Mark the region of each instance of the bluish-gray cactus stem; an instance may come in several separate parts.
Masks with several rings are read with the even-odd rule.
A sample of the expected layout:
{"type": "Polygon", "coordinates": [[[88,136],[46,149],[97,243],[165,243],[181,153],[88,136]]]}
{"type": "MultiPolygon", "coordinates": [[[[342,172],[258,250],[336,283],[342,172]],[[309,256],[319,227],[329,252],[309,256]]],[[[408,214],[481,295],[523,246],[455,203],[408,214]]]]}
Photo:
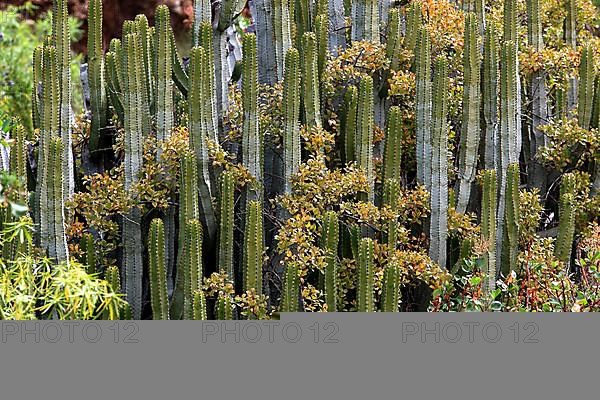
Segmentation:
{"type": "Polygon", "coordinates": [[[416,146],[417,152],[416,156],[417,164],[417,182],[425,186],[426,190],[430,190],[431,184],[431,156],[432,152],[431,147],[431,133],[430,129],[431,125],[432,101],[431,66],[431,42],[428,30],[423,26],[419,31],[415,57],[416,71],[416,146]]]}
{"type": "Polygon", "coordinates": [[[300,123],[299,124],[300,106],[300,66],[299,53],[296,49],[292,48],[286,53],[285,71],[283,99],[284,117],[284,139],[283,148],[284,166],[284,192],[288,194],[292,192],[292,177],[298,172],[301,162],[300,123]]]}
{"type": "Polygon", "coordinates": [[[162,5],[157,8],[156,15],[156,31],[155,35],[156,61],[156,111],[155,116],[157,132],[157,139],[163,141],[170,137],[174,124],[173,84],[172,75],[172,56],[173,50],[171,46],[170,33],[170,14],[167,6],[162,5]]]}
{"type": "Polygon", "coordinates": [[[346,27],[344,4],[344,0],[329,0],[329,15],[330,19],[329,36],[329,48],[330,52],[334,57],[338,55],[339,50],[344,50],[346,47],[346,32],[345,25],[346,27]]]}
{"type": "Polygon", "coordinates": [[[496,168],[498,155],[496,147],[498,138],[498,82],[499,78],[498,55],[498,39],[496,29],[493,24],[489,24],[486,29],[484,42],[482,84],[484,134],[484,168],[490,170],[496,168]]]}
{"type": "Polygon", "coordinates": [[[212,19],[211,0],[194,0],[194,21],[192,31],[192,43],[194,47],[200,46],[200,28],[203,23],[207,22],[212,25],[212,19]]]}
{"type": "Polygon", "coordinates": [[[379,20],[379,9],[377,0],[353,0],[352,5],[352,41],[356,41],[367,40],[376,43],[380,43],[379,20]]]}
{"type": "Polygon", "coordinates": [[[280,81],[284,79],[285,61],[287,52],[292,46],[292,28],[290,10],[290,0],[273,0],[273,17],[274,35],[277,70],[277,80],[280,81]]]}

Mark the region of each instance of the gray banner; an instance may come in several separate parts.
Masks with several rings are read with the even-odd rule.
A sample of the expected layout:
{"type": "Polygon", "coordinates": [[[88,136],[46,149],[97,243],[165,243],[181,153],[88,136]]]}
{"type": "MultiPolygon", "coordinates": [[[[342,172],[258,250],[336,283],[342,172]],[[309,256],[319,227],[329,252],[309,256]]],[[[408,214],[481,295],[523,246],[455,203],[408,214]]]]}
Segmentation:
{"type": "Polygon", "coordinates": [[[280,321],[258,322],[225,321],[187,322],[0,322],[0,398],[12,400],[59,399],[127,399],[287,399],[487,399],[598,399],[596,389],[600,356],[598,341],[600,320],[594,315],[468,314],[286,314],[280,321]]]}

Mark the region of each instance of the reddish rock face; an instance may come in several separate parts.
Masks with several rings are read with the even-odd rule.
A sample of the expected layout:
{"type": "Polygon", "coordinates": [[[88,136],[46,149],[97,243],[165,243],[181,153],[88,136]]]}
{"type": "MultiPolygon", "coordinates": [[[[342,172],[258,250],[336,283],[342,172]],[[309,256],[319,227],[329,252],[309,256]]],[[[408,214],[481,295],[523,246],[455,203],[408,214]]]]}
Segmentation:
{"type": "MultiPolygon", "coordinates": [[[[133,19],[137,15],[142,13],[148,16],[152,24],[155,8],[160,4],[167,4],[171,10],[172,16],[172,23],[176,33],[179,33],[190,27],[193,16],[193,0],[103,0],[104,19],[103,30],[105,46],[109,43],[110,39],[121,36],[121,28],[124,21],[129,19],[133,19]]],[[[87,31],[87,18],[88,0],[69,0],[69,13],[83,21],[83,29],[87,31]]],[[[32,0],[39,8],[37,12],[39,14],[52,8],[52,0],[32,0]]],[[[86,48],[87,33],[82,40],[75,46],[75,50],[85,52],[86,48]]],[[[0,7],[3,5],[22,5],[27,0],[8,0],[1,3],[0,7]]]]}

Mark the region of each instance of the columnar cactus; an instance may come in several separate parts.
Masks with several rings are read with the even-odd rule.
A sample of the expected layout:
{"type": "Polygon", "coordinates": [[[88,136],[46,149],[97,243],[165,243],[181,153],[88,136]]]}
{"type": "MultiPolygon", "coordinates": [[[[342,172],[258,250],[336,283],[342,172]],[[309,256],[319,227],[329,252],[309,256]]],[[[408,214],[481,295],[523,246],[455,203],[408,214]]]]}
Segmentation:
{"type": "Polygon", "coordinates": [[[368,201],[374,202],[374,189],[375,179],[374,175],[373,154],[374,105],[373,79],[368,75],[360,82],[358,98],[356,135],[355,136],[355,153],[357,160],[357,166],[362,169],[366,173],[368,182],[367,195],[368,201]]]}
{"type": "Polygon", "coordinates": [[[505,208],[504,223],[506,231],[504,246],[504,253],[502,259],[503,272],[507,275],[509,271],[517,271],[517,259],[519,248],[519,219],[520,213],[519,209],[520,205],[519,200],[519,190],[520,176],[519,165],[515,163],[510,165],[508,169],[506,183],[506,203],[505,208]]]}
{"type": "Polygon", "coordinates": [[[169,308],[166,277],[165,249],[164,222],[160,219],[155,219],[151,222],[148,243],[151,300],[153,320],[169,320],[169,308]]]}
{"type": "Polygon", "coordinates": [[[123,58],[124,60],[122,45],[120,39],[112,39],[110,45],[110,50],[106,55],[107,91],[109,101],[118,117],[122,122],[124,119],[124,101],[123,88],[124,84],[123,69],[123,58]]]}
{"type": "Polygon", "coordinates": [[[431,39],[426,27],[422,26],[418,32],[418,43],[415,56],[416,74],[416,137],[417,183],[424,185],[429,191],[431,184],[431,165],[430,161],[432,156],[431,139],[432,96],[431,71],[431,39]]]}
{"type": "Polygon", "coordinates": [[[172,51],[170,33],[170,15],[169,8],[164,5],[160,5],[156,10],[156,28],[155,39],[156,59],[155,63],[156,75],[156,110],[155,114],[157,137],[158,140],[163,141],[169,137],[174,126],[173,82],[172,77],[172,51]]]}
{"type": "Polygon", "coordinates": [[[496,29],[493,24],[489,24],[486,29],[484,41],[482,83],[483,112],[484,128],[483,132],[484,138],[484,168],[488,170],[496,168],[497,158],[497,154],[496,147],[498,131],[498,82],[499,78],[498,45],[498,39],[496,29]]]}
{"type": "Polygon", "coordinates": [[[196,219],[192,219],[185,222],[183,229],[185,236],[185,242],[183,243],[182,256],[178,261],[178,277],[181,273],[184,284],[183,315],[185,319],[193,319],[194,315],[193,305],[194,299],[194,293],[202,287],[203,272],[202,253],[203,234],[201,223],[196,219]]]}
{"type": "Polygon", "coordinates": [[[319,81],[321,83],[323,72],[326,66],[327,61],[327,57],[329,46],[329,19],[328,14],[318,14],[315,20],[315,32],[317,39],[317,61],[319,81]]]}
{"type": "Polygon", "coordinates": [[[565,0],[566,12],[566,18],[564,26],[564,39],[567,44],[568,45],[575,49],[577,45],[577,0],[565,0]]]}
{"type": "Polygon", "coordinates": [[[325,296],[328,312],[337,312],[338,274],[338,262],[337,258],[339,239],[339,223],[337,213],[330,211],[325,214],[322,221],[321,242],[321,246],[325,252],[325,267],[324,276],[325,296]]]}
{"type": "Polygon", "coordinates": [[[280,82],[284,77],[284,72],[287,67],[285,62],[287,59],[287,53],[293,45],[292,34],[292,24],[290,12],[290,2],[295,0],[273,0],[273,13],[274,35],[275,48],[277,67],[277,77],[280,82]]]}
{"type": "Polygon", "coordinates": [[[198,290],[194,292],[193,305],[193,314],[194,320],[207,320],[207,311],[206,298],[204,293],[202,290],[198,290]]]}
{"type": "MultiPolygon", "coordinates": [[[[9,169],[11,173],[19,178],[23,183],[27,183],[27,145],[26,141],[27,137],[27,133],[25,127],[19,123],[14,129],[14,136],[13,134],[14,143],[10,152],[9,169]]],[[[28,200],[25,195],[18,199],[26,203],[28,200]]]]}
{"type": "Polygon", "coordinates": [[[485,281],[483,287],[486,292],[489,293],[494,290],[496,278],[496,235],[497,191],[497,177],[495,169],[483,171],[482,211],[481,212],[481,231],[482,239],[487,246],[483,256],[484,264],[485,281]]]}
{"type": "Polygon", "coordinates": [[[247,207],[245,228],[244,243],[244,261],[245,265],[244,272],[244,291],[255,290],[257,294],[262,293],[262,272],[264,257],[264,242],[263,227],[262,204],[258,201],[250,201],[247,207]]]}
{"type": "Polygon", "coordinates": [[[284,120],[283,156],[284,160],[284,192],[288,194],[291,193],[292,187],[291,181],[293,176],[297,173],[301,163],[301,149],[299,117],[300,113],[300,89],[301,85],[300,78],[299,53],[296,49],[290,48],[286,55],[284,85],[283,98],[284,120]]]}
{"type": "MultiPolygon", "coordinates": [[[[422,27],[423,21],[422,6],[420,1],[412,1],[408,9],[406,17],[406,31],[404,39],[404,47],[409,50],[414,51],[417,45],[420,40],[421,35],[420,31],[422,27]]],[[[422,42],[419,46],[423,46],[422,42]]]]}
{"type": "Polygon", "coordinates": [[[460,143],[459,168],[459,180],[457,186],[457,199],[456,208],[459,213],[465,213],[467,209],[471,195],[471,189],[476,177],[480,134],[480,120],[481,90],[480,79],[481,59],[478,41],[479,31],[477,17],[474,13],[468,13],[465,20],[465,43],[463,60],[464,70],[464,81],[463,108],[462,127],[460,143]]]}
{"type": "Polygon", "coordinates": [[[504,3],[504,7],[503,24],[504,22],[503,31],[504,34],[503,39],[505,41],[513,41],[516,45],[518,38],[518,29],[517,31],[518,22],[517,18],[518,14],[517,0],[506,0],[504,3]]]}
{"type": "Polygon", "coordinates": [[[320,98],[319,85],[317,43],[315,34],[311,32],[307,32],[302,37],[302,55],[303,59],[301,64],[302,78],[302,96],[304,108],[304,122],[310,126],[322,127],[320,107],[320,98]]]}
{"type": "Polygon", "coordinates": [[[402,45],[402,27],[401,14],[398,8],[394,8],[389,11],[389,17],[387,33],[386,51],[387,57],[390,61],[390,69],[395,71],[398,70],[400,61],[400,49],[402,45]]]}
{"type": "Polygon", "coordinates": [[[383,178],[384,182],[390,179],[401,180],[402,143],[402,117],[400,108],[395,106],[390,108],[388,121],[386,129],[384,157],[384,163],[383,178]]]}
{"type": "Polygon", "coordinates": [[[111,266],[106,269],[106,270],[104,274],[105,279],[109,284],[113,291],[113,292],[117,293],[121,293],[120,272],[117,266],[111,266]]]}
{"type": "Polygon", "coordinates": [[[396,262],[392,261],[385,267],[382,285],[381,310],[384,312],[398,312],[398,305],[400,297],[400,270],[396,262]]]}
{"type": "MultiPolygon", "coordinates": [[[[389,207],[394,214],[398,211],[398,203],[400,192],[400,181],[394,178],[389,178],[384,181],[384,193],[383,204],[389,207]]],[[[397,246],[398,238],[398,226],[397,215],[388,222],[387,235],[388,257],[393,257],[395,251],[397,246]]]]}
{"type": "Polygon", "coordinates": [[[217,320],[233,320],[233,303],[231,295],[222,293],[218,297],[216,303],[216,312],[215,312],[217,320]]]}
{"type": "Polygon", "coordinates": [[[339,51],[345,49],[346,45],[346,28],[345,9],[344,2],[347,0],[332,0],[328,1],[329,9],[330,26],[329,39],[330,52],[335,56],[337,56],[339,51]]]}
{"type": "Polygon", "coordinates": [[[579,71],[579,86],[578,93],[579,97],[578,106],[578,121],[580,126],[585,129],[589,129],[592,117],[592,110],[594,95],[595,67],[594,62],[594,50],[592,46],[588,44],[582,51],[581,60],[579,71]]]}
{"type": "Polygon", "coordinates": [[[194,21],[192,33],[192,40],[193,46],[200,46],[200,35],[201,25],[205,23],[212,24],[212,17],[211,0],[194,0],[194,21]]]}
{"type": "Polygon", "coordinates": [[[83,235],[81,240],[80,247],[83,253],[83,257],[82,262],[87,267],[86,270],[89,274],[96,274],[97,261],[95,244],[95,240],[92,234],[88,233],[83,235]]]}
{"type": "Polygon", "coordinates": [[[47,203],[48,210],[49,236],[49,241],[47,249],[49,257],[59,262],[69,262],[69,253],[66,236],[65,227],[66,226],[63,187],[63,161],[63,151],[64,147],[61,136],[53,136],[50,140],[46,162],[47,163],[45,184],[48,186],[47,203]]]}
{"type": "Polygon", "coordinates": [[[443,56],[439,56],[436,61],[433,89],[433,105],[431,134],[432,152],[431,181],[431,210],[430,243],[429,254],[432,259],[442,267],[446,267],[446,250],[448,231],[447,226],[448,204],[448,165],[447,161],[448,143],[448,92],[449,88],[448,67],[448,60],[443,56]]]}
{"type": "Polygon", "coordinates": [[[557,258],[568,266],[570,265],[575,229],[576,207],[576,200],[571,182],[571,176],[567,174],[563,177],[563,181],[561,185],[559,211],[559,231],[555,246],[555,255],[557,258]]]}
{"type": "Polygon", "coordinates": [[[256,179],[256,183],[253,187],[249,188],[246,194],[248,201],[262,199],[263,171],[263,139],[259,130],[258,99],[258,76],[256,36],[252,34],[246,34],[243,40],[244,55],[243,64],[243,81],[242,85],[244,120],[243,124],[242,153],[243,163],[251,175],[256,179]]]}
{"type": "Polygon", "coordinates": [[[298,265],[291,263],[286,265],[282,279],[282,284],[281,299],[279,307],[279,312],[299,312],[299,292],[300,286],[298,265]]]}
{"type": "Polygon", "coordinates": [[[227,273],[230,279],[234,279],[233,253],[234,209],[234,196],[235,186],[234,177],[231,172],[224,172],[221,176],[220,205],[219,254],[219,270],[223,273],[227,273]]]}
{"type": "Polygon", "coordinates": [[[143,89],[143,99],[145,106],[143,117],[143,131],[144,135],[148,135],[152,131],[151,117],[155,112],[156,108],[155,95],[155,72],[152,52],[154,47],[153,32],[150,27],[146,16],[142,14],[136,16],[132,26],[132,33],[137,33],[140,41],[140,57],[142,60],[142,68],[137,72],[142,74],[141,84],[143,89]]]}
{"type": "Polygon", "coordinates": [[[32,78],[33,82],[32,89],[32,121],[34,130],[41,127],[41,113],[42,103],[40,98],[43,78],[42,73],[44,69],[43,61],[44,45],[40,45],[35,47],[33,55],[33,63],[32,78]]]}
{"type": "MultiPolygon", "coordinates": [[[[197,183],[200,211],[200,217],[205,229],[205,236],[209,243],[215,242],[217,226],[215,212],[212,200],[213,195],[207,142],[209,138],[214,139],[216,134],[212,119],[212,94],[208,91],[212,89],[210,71],[208,66],[211,62],[203,47],[196,47],[191,50],[190,57],[190,89],[188,93],[188,116],[190,148],[194,151],[197,174],[197,183]]],[[[187,219],[192,218],[188,215],[187,219]]]]}
{"type": "Polygon", "coordinates": [[[375,312],[374,299],[374,243],[372,239],[368,238],[363,238],[359,244],[357,264],[358,277],[357,280],[357,312],[375,312]]]}
{"type": "Polygon", "coordinates": [[[352,5],[352,41],[366,40],[379,43],[380,39],[379,34],[379,12],[377,0],[353,0],[352,5]]]}
{"type": "Polygon", "coordinates": [[[344,139],[344,159],[346,163],[356,161],[355,148],[355,139],[357,122],[358,106],[358,91],[355,85],[350,85],[345,93],[341,119],[341,129],[344,139]]]}
{"type": "Polygon", "coordinates": [[[108,118],[108,103],[106,93],[102,27],[103,17],[102,4],[102,0],[93,0],[89,1],[88,16],[88,75],[90,90],[90,100],[92,115],[89,146],[92,151],[97,151],[102,130],[107,126],[108,118]]]}

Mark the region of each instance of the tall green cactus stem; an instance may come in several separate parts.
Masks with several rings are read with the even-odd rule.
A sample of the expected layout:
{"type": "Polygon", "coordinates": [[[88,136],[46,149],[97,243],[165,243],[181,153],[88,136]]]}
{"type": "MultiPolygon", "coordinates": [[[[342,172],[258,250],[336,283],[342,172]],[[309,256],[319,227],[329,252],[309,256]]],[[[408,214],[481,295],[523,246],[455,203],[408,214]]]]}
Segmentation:
{"type": "Polygon", "coordinates": [[[82,236],[80,247],[83,253],[83,258],[82,263],[87,267],[86,270],[89,274],[96,274],[97,270],[97,258],[96,251],[95,240],[92,234],[87,233],[82,236]]]}
{"type": "Polygon", "coordinates": [[[172,52],[170,36],[170,15],[169,8],[164,5],[160,5],[156,11],[156,35],[155,40],[156,56],[156,111],[155,116],[157,132],[157,139],[161,141],[167,139],[170,135],[174,125],[173,83],[172,76],[172,52]]]}
{"type": "Polygon", "coordinates": [[[205,294],[202,290],[198,290],[194,292],[193,303],[193,320],[207,320],[207,307],[205,294]]]}
{"type": "Polygon", "coordinates": [[[363,238],[359,244],[357,264],[358,276],[357,283],[357,312],[375,312],[374,301],[374,243],[372,239],[368,238],[363,238]]]}
{"type": "Polygon", "coordinates": [[[312,31],[311,6],[311,2],[300,0],[290,0],[294,2],[292,13],[295,20],[296,38],[297,42],[301,40],[305,33],[312,31]]]}
{"type": "Polygon", "coordinates": [[[566,10],[566,18],[564,26],[564,39],[567,45],[571,46],[574,50],[577,46],[577,12],[578,14],[577,0],[565,0],[566,10]]]}
{"type": "MultiPolygon", "coordinates": [[[[26,185],[27,179],[27,145],[26,141],[27,137],[27,132],[24,126],[19,122],[14,129],[14,136],[13,134],[14,143],[10,152],[9,169],[11,173],[16,176],[26,185]]],[[[19,195],[17,199],[26,203],[28,202],[27,194],[19,195]]]]}
{"type": "Polygon", "coordinates": [[[430,243],[429,256],[442,267],[446,267],[446,249],[448,233],[447,225],[448,207],[448,165],[447,161],[448,147],[448,92],[449,88],[448,67],[448,60],[443,56],[439,56],[436,61],[433,89],[433,104],[431,138],[432,142],[431,194],[431,210],[430,243]]]}
{"type": "MultiPolygon", "coordinates": [[[[389,207],[394,214],[398,212],[398,202],[400,194],[400,181],[394,178],[389,178],[384,181],[384,196],[383,201],[384,205],[389,207]]],[[[387,234],[388,258],[393,257],[397,246],[398,238],[398,225],[397,216],[394,216],[388,223],[387,234]]]]}
{"type": "Polygon", "coordinates": [[[464,74],[463,110],[459,160],[459,180],[457,186],[457,197],[456,210],[460,213],[466,213],[471,195],[472,187],[476,177],[478,153],[480,138],[480,128],[481,86],[480,82],[481,70],[481,56],[478,42],[479,30],[477,16],[473,13],[468,13],[465,20],[465,44],[463,60],[464,74]]]}
{"type": "Polygon", "coordinates": [[[367,174],[368,186],[366,190],[368,201],[374,202],[374,188],[375,182],[373,157],[374,103],[373,80],[369,75],[360,82],[358,98],[358,107],[357,122],[355,140],[355,153],[357,160],[357,166],[362,169],[367,174]]]}
{"type": "Polygon", "coordinates": [[[481,233],[483,241],[487,244],[483,257],[484,261],[485,277],[483,288],[487,294],[494,290],[496,278],[496,225],[497,191],[497,177],[495,169],[483,171],[482,211],[481,214],[481,233]]]}
{"type": "Polygon", "coordinates": [[[315,32],[317,39],[317,65],[319,80],[321,83],[324,70],[326,66],[327,61],[327,57],[329,45],[329,19],[328,14],[321,14],[317,16],[315,22],[315,32]]]}
{"type": "Polygon", "coordinates": [[[71,40],[69,29],[67,0],[58,0],[53,2],[53,28],[52,33],[53,43],[56,48],[56,67],[58,71],[59,97],[60,110],[59,119],[59,131],[64,144],[63,149],[63,195],[66,201],[74,192],[74,161],[72,148],[71,125],[73,118],[71,104],[71,74],[70,69],[71,55],[70,50],[71,40]]]}
{"type": "Polygon", "coordinates": [[[389,17],[387,33],[386,51],[387,57],[390,61],[390,70],[396,71],[400,66],[400,54],[402,43],[402,25],[401,14],[399,9],[394,8],[389,11],[389,17]]]}
{"type": "Polygon", "coordinates": [[[153,41],[152,36],[153,35],[146,16],[142,14],[136,16],[133,25],[132,32],[138,34],[140,42],[140,57],[142,61],[141,69],[137,72],[143,74],[143,79],[140,80],[142,89],[144,106],[143,113],[143,134],[148,135],[152,129],[151,121],[156,109],[155,93],[154,64],[152,54],[153,41]]]}
{"type": "Polygon", "coordinates": [[[50,141],[46,163],[47,163],[45,184],[48,185],[48,196],[47,200],[49,229],[49,241],[47,249],[48,256],[60,263],[69,262],[69,253],[66,236],[65,227],[66,226],[63,187],[63,164],[62,160],[64,147],[61,136],[53,136],[50,141]]]}
{"type": "Polygon", "coordinates": [[[235,188],[234,181],[234,175],[230,172],[224,172],[221,176],[220,207],[219,252],[219,270],[223,273],[227,273],[231,280],[234,276],[233,255],[234,209],[234,192],[235,188]]]}
{"type": "Polygon", "coordinates": [[[202,253],[203,232],[201,223],[197,219],[187,220],[184,228],[185,234],[185,241],[183,245],[183,256],[179,261],[178,268],[182,275],[184,283],[184,291],[183,314],[185,319],[193,319],[194,315],[193,305],[194,299],[194,293],[202,287],[203,272],[202,253]]]}
{"type": "Polygon", "coordinates": [[[216,303],[216,320],[233,320],[233,302],[230,294],[219,294],[216,303]]]}
{"type": "Polygon", "coordinates": [[[355,85],[350,85],[345,94],[341,122],[341,131],[344,137],[344,160],[346,163],[356,161],[355,148],[355,139],[357,122],[358,108],[358,91],[355,85]]]}
{"type": "Polygon", "coordinates": [[[392,261],[385,267],[382,285],[382,293],[381,308],[383,312],[398,312],[398,305],[400,298],[400,270],[396,262],[392,261]]]}
{"type": "Polygon", "coordinates": [[[242,153],[243,163],[250,173],[256,180],[256,184],[249,188],[247,192],[247,201],[262,199],[263,171],[263,141],[259,127],[258,102],[258,74],[256,36],[252,34],[246,34],[243,40],[244,55],[243,64],[243,81],[242,85],[244,118],[243,126],[242,153]]]}
{"type": "Polygon", "coordinates": [[[328,312],[337,312],[338,276],[338,261],[337,257],[338,253],[339,235],[339,223],[337,213],[331,211],[324,214],[322,223],[323,225],[321,233],[321,246],[325,253],[325,268],[324,275],[325,297],[328,312]]]}
{"type": "Polygon", "coordinates": [[[418,32],[418,44],[415,51],[416,79],[416,140],[417,182],[430,190],[431,184],[431,158],[432,154],[431,143],[432,94],[431,71],[431,39],[426,27],[422,26],[418,32]]]}
{"type": "Polygon", "coordinates": [[[511,164],[508,169],[506,184],[506,200],[504,221],[506,232],[504,246],[505,246],[502,261],[503,271],[507,277],[509,271],[517,271],[517,260],[519,248],[519,218],[520,214],[519,207],[519,193],[520,173],[518,164],[511,164]]]}
{"type": "Polygon", "coordinates": [[[518,13],[517,0],[504,0],[503,31],[503,39],[505,42],[510,41],[517,43],[518,37],[518,32],[517,28],[518,24],[518,13]]]}
{"type": "Polygon", "coordinates": [[[118,293],[122,292],[121,291],[120,272],[118,267],[114,266],[109,266],[106,270],[104,274],[105,279],[111,287],[113,291],[113,292],[118,293]]]}
{"type": "Polygon", "coordinates": [[[169,309],[166,278],[165,235],[164,222],[160,219],[155,219],[151,222],[148,243],[150,282],[152,313],[154,320],[169,320],[169,309]]]}
{"type": "Polygon", "coordinates": [[[294,263],[291,263],[286,265],[282,279],[283,280],[282,285],[281,299],[279,307],[279,312],[299,312],[299,294],[300,287],[298,266],[294,263]]]}
{"type": "Polygon", "coordinates": [[[118,117],[122,121],[124,121],[124,106],[123,83],[122,73],[123,69],[123,52],[120,39],[112,39],[110,46],[110,50],[106,55],[107,90],[108,97],[109,101],[118,117]]]}
{"type": "Polygon", "coordinates": [[[496,29],[493,24],[489,24],[486,29],[484,41],[482,83],[483,113],[484,127],[484,168],[488,170],[496,168],[497,162],[497,148],[496,150],[498,131],[498,87],[499,73],[498,48],[499,44],[496,29]]]}
{"type": "Polygon", "coordinates": [[[519,20],[518,4],[517,0],[508,0],[504,2],[504,30],[503,39],[504,43],[512,42],[514,54],[513,60],[515,65],[513,70],[514,76],[512,80],[515,84],[515,113],[516,127],[518,134],[516,136],[516,156],[518,161],[519,154],[521,149],[521,144],[522,138],[520,133],[521,131],[521,109],[522,103],[521,82],[519,64],[519,36],[518,32],[519,20]]]}
{"type": "Polygon", "coordinates": [[[212,24],[212,19],[211,0],[194,0],[194,22],[192,32],[192,43],[194,47],[201,46],[200,39],[200,35],[201,25],[205,23],[212,24]]]}
{"type": "Polygon", "coordinates": [[[307,125],[312,126],[321,127],[322,125],[320,106],[319,78],[318,73],[318,64],[317,43],[315,34],[311,32],[307,32],[302,37],[302,52],[303,60],[301,64],[302,78],[302,95],[304,110],[304,121],[307,125]]]}
{"type": "Polygon", "coordinates": [[[293,45],[292,34],[292,24],[290,12],[290,0],[273,0],[273,12],[274,36],[277,70],[277,78],[280,82],[284,77],[284,72],[287,68],[286,59],[287,61],[287,53],[293,45]]]}
{"type": "MultiPolygon", "coordinates": [[[[422,29],[423,21],[422,6],[420,1],[412,1],[407,11],[406,20],[406,33],[404,39],[404,47],[409,50],[414,52],[417,45],[420,40],[421,35],[420,30],[422,29]]],[[[422,42],[418,46],[423,46],[422,42]]]]}
{"type": "Polygon", "coordinates": [[[102,0],[90,0],[88,11],[88,72],[90,91],[90,101],[92,113],[89,146],[92,151],[98,150],[99,142],[102,131],[107,125],[108,119],[108,104],[106,92],[102,27],[103,17],[102,0]]]}
{"type": "Polygon", "coordinates": [[[384,157],[384,165],[383,176],[384,182],[390,179],[401,180],[402,143],[402,120],[401,109],[395,106],[390,108],[388,121],[386,129],[384,157]]]}
{"type": "Polygon", "coordinates": [[[581,57],[581,61],[579,71],[579,86],[578,93],[579,97],[578,106],[578,121],[580,126],[585,129],[589,129],[591,123],[594,92],[595,69],[594,60],[594,50],[591,45],[587,44],[583,49],[581,57]]]}
{"type": "Polygon", "coordinates": [[[205,55],[201,62],[201,68],[202,90],[201,94],[203,103],[202,110],[206,134],[213,141],[218,142],[218,126],[219,108],[217,104],[217,97],[215,67],[215,57],[213,47],[213,33],[211,23],[203,23],[200,28],[201,37],[200,38],[200,44],[204,50],[205,55]]]}
{"type": "Polygon", "coordinates": [[[566,175],[563,179],[560,192],[559,217],[559,231],[555,246],[555,254],[557,258],[568,266],[570,265],[575,229],[576,207],[576,199],[574,194],[572,185],[569,184],[569,175],[566,175]]]}
{"type": "Polygon", "coordinates": [[[380,43],[379,30],[379,12],[377,0],[352,0],[352,41],[366,40],[377,43],[380,43]]]}
{"type": "MultiPolygon", "coordinates": [[[[502,44],[501,55],[500,103],[500,126],[497,150],[497,167],[499,183],[498,220],[502,220],[505,214],[506,199],[507,177],[508,169],[510,164],[515,164],[519,162],[518,140],[519,133],[517,121],[518,116],[517,95],[517,84],[515,80],[517,67],[515,42],[509,41],[502,44]]],[[[497,224],[497,258],[501,260],[501,254],[503,246],[504,232],[504,224],[497,224]]]]}
{"type": "Polygon", "coordinates": [[[41,127],[41,110],[42,106],[40,96],[41,95],[40,91],[42,84],[43,59],[44,45],[40,45],[35,47],[33,55],[33,64],[32,77],[33,81],[32,90],[32,121],[34,130],[41,127]]]}
{"type": "Polygon", "coordinates": [[[284,139],[283,143],[284,171],[284,193],[289,194],[292,190],[292,177],[298,172],[301,162],[301,148],[299,119],[301,103],[300,98],[300,89],[301,85],[300,78],[299,53],[296,49],[290,48],[286,55],[283,99],[284,119],[284,139]]]}
{"type": "Polygon", "coordinates": [[[339,55],[339,52],[346,48],[346,44],[347,40],[346,35],[345,0],[330,0],[328,4],[330,23],[330,31],[329,38],[330,52],[335,56],[339,55]]]}
{"type": "MultiPolygon", "coordinates": [[[[139,34],[133,33],[126,36],[124,44],[124,72],[125,140],[124,178],[126,191],[131,192],[138,181],[143,161],[143,137],[144,131],[143,116],[146,112],[145,89],[141,82],[142,78],[140,73],[143,69],[142,47],[139,34]]],[[[124,243],[123,258],[123,263],[125,271],[124,280],[125,293],[131,306],[133,319],[141,319],[143,259],[141,245],[142,241],[141,224],[141,212],[138,208],[134,208],[123,218],[123,239],[124,243]]]]}
{"type": "Polygon", "coordinates": [[[244,258],[245,265],[244,272],[244,291],[255,289],[257,294],[262,294],[262,273],[265,250],[264,245],[262,206],[260,201],[252,201],[248,203],[246,216],[244,244],[245,245],[244,258]]]}
{"type": "MultiPolygon", "coordinates": [[[[190,57],[190,89],[188,93],[188,103],[189,107],[188,114],[190,146],[194,152],[197,172],[197,183],[200,211],[200,215],[192,218],[200,218],[204,226],[206,239],[209,243],[213,243],[216,239],[217,223],[212,198],[213,198],[209,156],[208,155],[207,140],[215,137],[215,128],[212,124],[211,88],[208,64],[211,63],[203,47],[196,47],[191,50],[190,57]]],[[[189,215],[186,219],[192,219],[189,215]]]]}

